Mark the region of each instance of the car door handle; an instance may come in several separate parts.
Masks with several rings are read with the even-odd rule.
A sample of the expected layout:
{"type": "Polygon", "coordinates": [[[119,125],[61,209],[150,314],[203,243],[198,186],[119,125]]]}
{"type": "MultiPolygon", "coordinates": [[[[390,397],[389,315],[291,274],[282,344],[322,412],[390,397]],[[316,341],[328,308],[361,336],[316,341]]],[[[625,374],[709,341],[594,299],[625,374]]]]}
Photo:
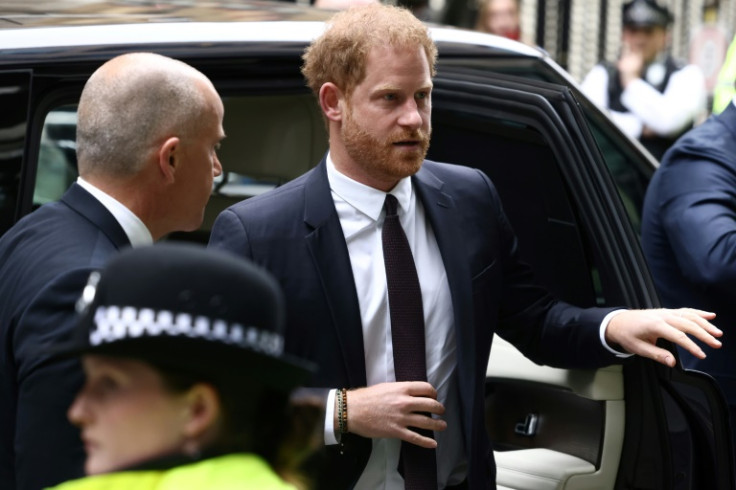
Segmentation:
{"type": "Polygon", "coordinates": [[[529,413],[523,422],[518,422],[515,426],[514,432],[519,435],[527,437],[531,437],[535,435],[537,430],[538,422],[538,415],[533,413],[529,413]]]}

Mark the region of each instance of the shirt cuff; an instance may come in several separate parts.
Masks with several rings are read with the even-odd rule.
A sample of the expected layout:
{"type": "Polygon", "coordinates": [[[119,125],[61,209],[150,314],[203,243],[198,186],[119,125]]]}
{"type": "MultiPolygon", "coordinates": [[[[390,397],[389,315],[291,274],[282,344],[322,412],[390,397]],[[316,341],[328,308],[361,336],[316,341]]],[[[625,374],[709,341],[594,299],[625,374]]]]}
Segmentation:
{"type": "Polygon", "coordinates": [[[334,445],[339,443],[334,430],[334,414],[335,396],[336,390],[333,389],[329,391],[326,403],[325,412],[324,437],[325,445],[334,445]]]}
{"type": "Polygon", "coordinates": [[[612,311],[605,316],[602,321],[600,326],[599,333],[601,342],[605,349],[612,353],[619,358],[627,358],[633,356],[634,354],[617,351],[609,346],[605,339],[606,330],[612,318],[617,315],[628,310],[622,309],[612,311]]]}

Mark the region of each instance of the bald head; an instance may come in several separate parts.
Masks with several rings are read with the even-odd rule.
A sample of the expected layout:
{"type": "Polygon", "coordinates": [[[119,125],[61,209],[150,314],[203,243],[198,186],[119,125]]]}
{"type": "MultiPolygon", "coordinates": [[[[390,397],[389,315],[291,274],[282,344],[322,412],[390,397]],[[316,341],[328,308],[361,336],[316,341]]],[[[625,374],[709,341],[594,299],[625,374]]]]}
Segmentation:
{"type": "Polygon", "coordinates": [[[122,177],[134,175],[140,170],[160,142],[171,136],[187,136],[196,131],[200,117],[210,104],[211,97],[207,97],[208,92],[217,93],[206,76],[187,64],[164,56],[150,53],[131,53],[114,58],[104,64],[91,75],[84,88],[78,105],[77,150],[80,174],[84,177],[122,177]]]}

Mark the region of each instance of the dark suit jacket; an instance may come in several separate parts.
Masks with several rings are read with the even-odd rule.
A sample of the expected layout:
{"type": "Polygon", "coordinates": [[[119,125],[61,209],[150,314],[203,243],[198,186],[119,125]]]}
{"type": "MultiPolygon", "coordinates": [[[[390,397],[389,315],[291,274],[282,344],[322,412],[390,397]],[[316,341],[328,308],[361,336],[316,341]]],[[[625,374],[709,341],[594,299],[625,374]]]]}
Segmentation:
{"type": "Polygon", "coordinates": [[[101,267],[110,256],[129,243],[123,230],[111,214],[93,196],[74,183],[59,202],[45,205],[20,221],[0,238],[0,395],[0,488],[37,490],[83,474],[84,453],[78,432],[66,419],[66,412],[82,383],[82,375],[78,362],[48,363],[45,351],[49,345],[65,338],[76,321],[74,306],[92,270],[101,267]]]}
{"type": "Polygon", "coordinates": [[[736,406],[736,343],[730,338],[736,326],[736,107],[730,104],[722,114],[711,118],[682,137],[666,154],[648,187],[644,205],[642,227],[642,245],[663,304],[669,307],[689,306],[715,312],[717,316],[713,322],[726,333],[723,348],[709,351],[706,359],[700,360],[681,349],[681,358],[685,366],[712,374],[719,382],[731,406],[736,406]]]}
{"type": "MultiPolygon", "coordinates": [[[[484,382],[493,333],[498,332],[536,362],[558,366],[591,367],[613,362],[615,358],[600,345],[599,326],[606,310],[583,310],[555,301],[533,283],[529,268],[518,261],[516,241],[491,182],[482,172],[464,167],[425,161],[421,170],[412,178],[437,240],[446,271],[452,298],[457,342],[457,358],[462,427],[469,466],[468,480],[471,488],[495,488],[495,464],[484,426],[484,382]]],[[[286,350],[317,362],[319,369],[311,384],[316,387],[360,387],[366,384],[361,318],[347,247],[331,195],[324,160],[317,168],[273,191],[237,204],[221,213],[213,228],[210,245],[248,257],[275,274],[285,291],[287,300],[286,350]]],[[[371,446],[368,440],[353,436],[343,456],[334,447],[322,488],[350,488],[366,464],[371,446]]]]}

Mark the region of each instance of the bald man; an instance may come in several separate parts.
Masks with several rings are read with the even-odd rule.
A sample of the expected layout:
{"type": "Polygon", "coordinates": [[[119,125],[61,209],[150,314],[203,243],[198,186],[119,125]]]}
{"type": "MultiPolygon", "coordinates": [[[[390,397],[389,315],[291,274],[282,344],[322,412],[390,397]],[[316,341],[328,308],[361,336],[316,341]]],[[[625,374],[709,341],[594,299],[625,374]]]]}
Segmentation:
{"type": "Polygon", "coordinates": [[[224,135],[222,124],[224,110],[219,95],[206,76],[184,63],[151,53],[135,53],[116,57],[100,67],[85,84],[78,107],[77,146],[79,177],[58,202],[45,205],[20,221],[0,238],[0,460],[0,489],[36,490],[82,475],[84,453],[79,433],[66,421],[65,413],[83,380],[77,362],[49,363],[42,355],[48,345],[66,337],[75,322],[75,306],[92,272],[122,248],[149,245],[170,232],[196,230],[201,224],[214,179],[222,170],[215,152],[224,135]]]}

